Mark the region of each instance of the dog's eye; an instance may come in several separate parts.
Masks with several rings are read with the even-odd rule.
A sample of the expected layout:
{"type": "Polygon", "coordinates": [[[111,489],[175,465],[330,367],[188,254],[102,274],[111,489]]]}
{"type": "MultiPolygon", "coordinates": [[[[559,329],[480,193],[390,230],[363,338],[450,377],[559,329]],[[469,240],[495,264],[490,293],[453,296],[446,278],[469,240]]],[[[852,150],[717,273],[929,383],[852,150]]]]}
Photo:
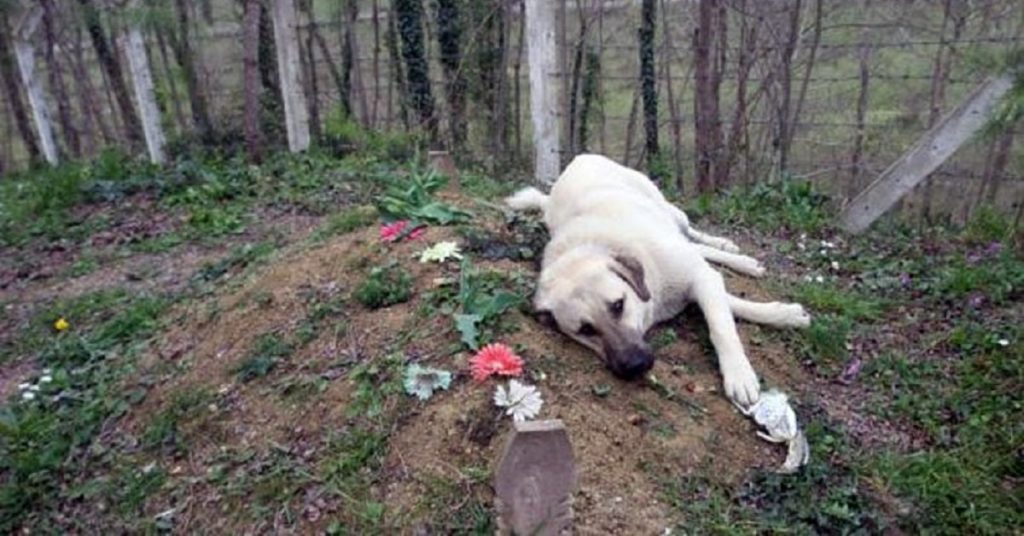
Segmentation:
{"type": "Polygon", "coordinates": [[[578,334],[585,337],[592,337],[598,335],[598,331],[596,329],[592,324],[588,323],[583,323],[578,331],[578,334]]]}
{"type": "Polygon", "coordinates": [[[616,318],[620,317],[623,313],[624,309],[624,299],[620,298],[620,299],[614,302],[610,306],[610,311],[616,318]]]}

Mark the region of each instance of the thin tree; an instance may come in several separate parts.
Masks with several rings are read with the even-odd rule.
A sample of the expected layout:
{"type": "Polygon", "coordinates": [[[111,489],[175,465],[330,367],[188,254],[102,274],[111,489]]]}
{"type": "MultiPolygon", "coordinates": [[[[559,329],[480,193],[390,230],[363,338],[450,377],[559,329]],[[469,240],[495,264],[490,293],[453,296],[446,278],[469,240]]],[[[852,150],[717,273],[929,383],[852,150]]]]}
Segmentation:
{"type": "Polygon", "coordinates": [[[419,114],[419,126],[427,131],[432,137],[436,136],[436,121],[434,115],[434,104],[429,77],[428,64],[426,60],[425,45],[423,30],[423,9],[421,0],[393,0],[393,6],[397,19],[398,32],[402,42],[401,51],[406,67],[407,81],[407,99],[411,106],[419,114]]]}
{"type": "Polygon", "coordinates": [[[86,65],[84,49],[81,37],[81,28],[77,25],[73,25],[75,33],[70,40],[69,59],[76,87],[76,92],[79,104],[79,113],[82,119],[82,134],[85,149],[98,146],[92,141],[94,124],[98,129],[105,145],[115,143],[116,137],[104,118],[100,106],[101,102],[93,84],[86,65]]]}
{"type": "Polygon", "coordinates": [[[304,46],[300,45],[301,49],[300,56],[306,67],[304,79],[307,96],[307,106],[309,115],[310,133],[314,142],[320,138],[319,82],[317,74],[315,49],[316,37],[318,33],[312,4],[314,0],[299,0],[299,9],[306,17],[306,38],[304,46]]]}
{"type": "Polygon", "coordinates": [[[703,193],[709,192],[716,187],[714,183],[715,171],[714,166],[717,161],[721,137],[721,127],[718,115],[718,100],[712,55],[712,45],[716,28],[716,18],[719,6],[719,0],[700,0],[698,4],[698,24],[694,31],[693,43],[694,57],[695,97],[694,101],[695,139],[695,172],[698,192],[703,193]]]}
{"type": "Polygon", "coordinates": [[[186,88],[188,94],[193,124],[202,140],[210,140],[213,133],[211,122],[192,47],[192,40],[189,33],[191,24],[190,19],[190,8],[185,0],[175,0],[176,13],[178,18],[177,31],[169,33],[172,49],[184,76],[186,88]]]}
{"type": "Polygon", "coordinates": [[[790,145],[795,127],[791,113],[792,105],[792,62],[799,39],[802,4],[802,0],[796,0],[789,6],[789,17],[786,37],[781,52],[778,70],[778,79],[780,83],[780,102],[777,108],[777,132],[776,139],[778,154],[779,172],[787,172],[789,167],[790,145]]]}
{"type": "Polygon", "coordinates": [[[675,181],[676,187],[679,193],[684,193],[682,156],[681,121],[673,87],[673,77],[671,67],[674,47],[671,37],[671,32],[665,7],[665,0],[661,0],[663,41],[663,51],[662,60],[665,76],[667,105],[670,118],[670,128],[673,144],[673,158],[675,181]]]}
{"type": "Polygon", "coordinates": [[[42,158],[42,154],[32,128],[28,113],[22,98],[22,92],[19,82],[19,76],[16,70],[12,49],[11,37],[12,33],[7,23],[7,17],[3,17],[0,21],[0,50],[0,76],[3,80],[3,84],[8,103],[15,121],[16,126],[26,151],[32,161],[37,161],[42,158]]]}
{"type": "Polygon", "coordinates": [[[135,145],[141,144],[142,136],[141,124],[134,108],[125,80],[120,63],[102,27],[99,12],[93,0],[79,0],[85,19],[86,27],[97,58],[115,99],[129,142],[135,145]]]}
{"type": "Polygon", "coordinates": [[[435,14],[440,57],[439,58],[445,78],[446,93],[449,107],[449,129],[453,148],[459,148],[464,145],[466,136],[465,115],[465,96],[467,85],[465,76],[461,68],[462,58],[461,44],[462,36],[462,28],[458,0],[437,0],[435,14]]]}
{"type": "Polygon", "coordinates": [[[656,0],[643,0],[641,11],[641,24],[639,32],[640,79],[642,90],[646,154],[648,172],[655,181],[660,181],[658,130],[658,101],[654,46],[656,15],[656,0]]]}
{"type": "Polygon", "coordinates": [[[46,62],[50,89],[57,104],[58,116],[63,136],[72,155],[77,157],[81,155],[81,145],[80,140],[73,116],[68,90],[64,80],[64,69],[57,56],[58,38],[56,23],[57,12],[52,0],[42,0],[43,12],[42,25],[45,42],[44,57],[46,62]]]}
{"type": "Polygon", "coordinates": [[[244,0],[243,30],[243,65],[244,117],[243,126],[246,146],[250,161],[258,164],[262,158],[262,139],[259,119],[260,113],[260,96],[261,92],[259,66],[259,47],[260,19],[263,8],[261,0],[244,0]]]}

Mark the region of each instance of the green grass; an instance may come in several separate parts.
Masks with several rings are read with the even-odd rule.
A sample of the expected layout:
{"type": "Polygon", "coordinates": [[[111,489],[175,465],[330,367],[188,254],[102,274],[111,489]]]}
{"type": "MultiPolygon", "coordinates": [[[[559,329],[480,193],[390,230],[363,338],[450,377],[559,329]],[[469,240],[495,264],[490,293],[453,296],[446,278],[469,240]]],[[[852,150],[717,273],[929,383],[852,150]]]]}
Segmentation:
{"type": "Polygon", "coordinates": [[[257,338],[247,356],[232,369],[239,381],[248,382],[266,376],[282,361],[288,358],[294,350],[294,345],[283,334],[276,332],[264,334],[257,338]]]}
{"type": "Polygon", "coordinates": [[[367,277],[354,292],[355,299],[365,307],[372,309],[382,308],[405,302],[411,299],[413,294],[412,276],[395,262],[394,262],[372,268],[367,277]]]}
{"type": "Polygon", "coordinates": [[[820,233],[830,225],[833,215],[828,209],[828,198],[808,182],[785,178],[773,183],[759,182],[750,187],[733,189],[720,194],[699,196],[688,204],[687,214],[697,221],[706,216],[717,224],[726,223],[751,227],[773,234],[783,229],[809,233],[820,233]]]}
{"type": "MultiPolygon", "coordinates": [[[[119,292],[103,292],[57,303],[38,316],[22,339],[32,341],[24,347],[35,349],[38,363],[51,370],[52,382],[39,382],[40,390],[35,400],[29,402],[12,400],[0,409],[0,472],[6,476],[0,484],[0,529],[11,531],[22,523],[32,520],[38,521],[61,500],[67,500],[73,491],[62,486],[65,473],[83,471],[72,453],[82,454],[89,449],[105,422],[124,413],[131,404],[141,399],[146,391],[123,383],[134,371],[134,360],[144,349],[139,345],[156,331],[159,317],[166,305],[166,300],[151,296],[134,296],[119,292]],[[72,325],[66,332],[56,333],[51,326],[53,318],[65,316],[72,325]]],[[[153,486],[143,485],[137,491],[151,490],[153,486]]]]}
{"type": "Polygon", "coordinates": [[[316,241],[323,240],[336,235],[350,233],[356,230],[370,225],[377,221],[378,217],[377,210],[371,206],[360,205],[355,207],[344,210],[336,214],[327,217],[326,222],[321,225],[314,233],[312,238],[316,241]]]}

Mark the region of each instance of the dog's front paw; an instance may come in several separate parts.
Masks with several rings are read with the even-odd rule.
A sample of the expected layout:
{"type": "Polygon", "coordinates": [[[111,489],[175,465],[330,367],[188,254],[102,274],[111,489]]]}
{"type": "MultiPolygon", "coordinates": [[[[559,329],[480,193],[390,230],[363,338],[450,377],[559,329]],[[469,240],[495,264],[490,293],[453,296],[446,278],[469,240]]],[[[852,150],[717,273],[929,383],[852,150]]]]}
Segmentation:
{"type": "Polygon", "coordinates": [[[735,403],[744,408],[748,408],[759,400],[760,385],[756,374],[748,362],[744,358],[742,363],[737,363],[722,367],[724,390],[727,397],[735,403]]]}
{"type": "Polygon", "coordinates": [[[809,326],[811,321],[811,316],[806,311],[802,305],[795,303],[781,304],[784,308],[782,315],[783,324],[790,327],[804,328],[809,326]]]}

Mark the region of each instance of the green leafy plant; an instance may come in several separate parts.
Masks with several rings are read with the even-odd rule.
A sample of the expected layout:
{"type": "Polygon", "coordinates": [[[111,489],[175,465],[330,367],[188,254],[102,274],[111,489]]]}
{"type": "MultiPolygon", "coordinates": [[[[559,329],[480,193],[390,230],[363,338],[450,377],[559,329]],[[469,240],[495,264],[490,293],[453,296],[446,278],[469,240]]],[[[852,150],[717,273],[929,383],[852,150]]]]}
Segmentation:
{"type": "Polygon", "coordinates": [[[248,356],[235,367],[234,371],[240,381],[247,382],[267,375],[275,368],[280,361],[290,356],[294,349],[293,345],[279,333],[273,332],[261,335],[256,341],[248,356]]]}
{"type": "Polygon", "coordinates": [[[412,296],[412,276],[395,262],[391,262],[381,266],[374,267],[367,278],[356,290],[354,295],[357,301],[367,308],[376,309],[390,306],[408,301],[412,296]]]}
{"type": "Polygon", "coordinates": [[[386,191],[377,201],[382,214],[397,219],[404,219],[441,225],[447,225],[467,221],[472,217],[470,213],[446,203],[434,200],[435,193],[446,184],[448,179],[431,170],[423,172],[413,172],[403,178],[392,178],[388,183],[386,191]]]}
{"type": "Polygon", "coordinates": [[[458,295],[457,299],[461,312],[454,314],[455,327],[460,333],[462,342],[471,349],[476,350],[481,346],[480,326],[491,326],[502,314],[524,302],[523,296],[506,290],[495,288],[494,284],[490,283],[474,270],[468,258],[464,258],[461,263],[458,295]]]}

